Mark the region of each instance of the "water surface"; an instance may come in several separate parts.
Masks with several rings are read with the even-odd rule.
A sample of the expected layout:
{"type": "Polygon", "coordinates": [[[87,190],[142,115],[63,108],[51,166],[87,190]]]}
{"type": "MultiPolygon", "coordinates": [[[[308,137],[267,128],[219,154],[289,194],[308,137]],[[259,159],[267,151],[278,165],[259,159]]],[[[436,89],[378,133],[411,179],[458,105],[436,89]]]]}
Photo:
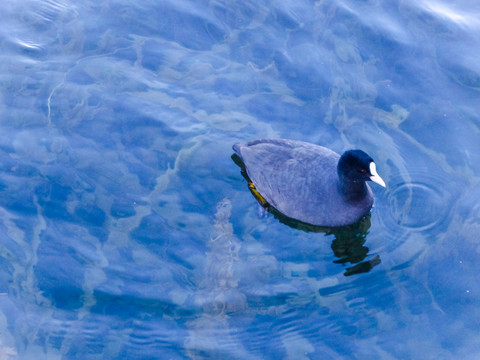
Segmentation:
{"type": "Polygon", "coordinates": [[[480,5],[472,1],[441,2],[437,1],[276,1],[83,1],[79,2],[26,0],[5,2],[1,15],[0,95],[0,359],[477,359],[480,355],[478,336],[480,288],[476,269],[479,257],[480,147],[479,89],[480,5]],[[266,137],[285,137],[313,142],[340,151],[360,147],[373,157],[388,188],[373,187],[376,201],[365,235],[353,244],[362,256],[342,258],[336,234],[305,231],[288,226],[260,210],[237,166],[230,160],[233,142],[266,137]],[[351,266],[381,258],[370,271],[346,275],[351,266]]]}

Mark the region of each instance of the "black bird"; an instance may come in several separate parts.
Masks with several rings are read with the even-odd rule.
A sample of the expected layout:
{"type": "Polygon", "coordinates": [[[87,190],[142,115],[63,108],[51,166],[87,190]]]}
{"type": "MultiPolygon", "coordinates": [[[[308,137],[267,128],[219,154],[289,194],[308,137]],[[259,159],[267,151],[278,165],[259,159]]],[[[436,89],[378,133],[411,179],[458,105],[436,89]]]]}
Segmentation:
{"type": "Polygon", "coordinates": [[[373,181],[385,187],[385,183],[377,173],[375,164],[372,158],[361,150],[348,150],[342,156],[327,148],[313,144],[300,141],[281,139],[264,139],[237,143],[232,148],[245,164],[245,169],[256,190],[266,202],[288,217],[313,225],[334,227],[353,224],[369,212],[373,204],[373,198],[372,191],[365,181],[373,181]]]}

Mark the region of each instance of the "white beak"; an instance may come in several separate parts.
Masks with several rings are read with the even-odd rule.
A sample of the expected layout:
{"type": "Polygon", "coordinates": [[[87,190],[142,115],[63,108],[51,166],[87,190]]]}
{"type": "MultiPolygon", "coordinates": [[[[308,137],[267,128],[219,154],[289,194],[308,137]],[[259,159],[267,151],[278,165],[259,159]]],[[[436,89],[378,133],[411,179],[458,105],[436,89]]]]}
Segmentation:
{"type": "Polygon", "coordinates": [[[372,181],[384,187],[386,187],[386,185],[384,181],[378,174],[376,170],[376,166],[374,162],[371,162],[370,165],[370,172],[372,175],[370,178],[372,181]]]}

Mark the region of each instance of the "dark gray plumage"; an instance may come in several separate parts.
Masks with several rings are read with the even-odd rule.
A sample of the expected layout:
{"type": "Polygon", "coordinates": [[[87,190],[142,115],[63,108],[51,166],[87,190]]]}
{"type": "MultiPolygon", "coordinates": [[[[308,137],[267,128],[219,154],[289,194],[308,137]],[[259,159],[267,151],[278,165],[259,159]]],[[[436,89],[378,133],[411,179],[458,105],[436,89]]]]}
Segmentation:
{"type": "Polygon", "coordinates": [[[245,164],[246,172],[257,190],[268,203],[287,216],[313,225],[328,226],[341,226],[354,223],[370,211],[373,204],[373,196],[371,190],[365,181],[373,180],[383,186],[386,185],[376,172],[375,163],[367,154],[360,150],[352,150],[346,152],[341,156],[328,148],[300,141],[281,139],[264,139],[234,144],[233,149],[245,164]]]}

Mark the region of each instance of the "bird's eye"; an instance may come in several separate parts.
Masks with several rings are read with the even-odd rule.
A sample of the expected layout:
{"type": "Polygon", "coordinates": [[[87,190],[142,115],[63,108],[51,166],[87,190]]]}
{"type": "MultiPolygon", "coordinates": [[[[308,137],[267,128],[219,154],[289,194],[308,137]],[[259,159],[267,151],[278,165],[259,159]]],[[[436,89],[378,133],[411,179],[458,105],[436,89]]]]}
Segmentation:
{"type": "Polygon", "coordinates": [[[359,173],[366,174],[367,172],[368,171],[364,168],[363,168],[359,170],[361,172],[359,173]]]}

